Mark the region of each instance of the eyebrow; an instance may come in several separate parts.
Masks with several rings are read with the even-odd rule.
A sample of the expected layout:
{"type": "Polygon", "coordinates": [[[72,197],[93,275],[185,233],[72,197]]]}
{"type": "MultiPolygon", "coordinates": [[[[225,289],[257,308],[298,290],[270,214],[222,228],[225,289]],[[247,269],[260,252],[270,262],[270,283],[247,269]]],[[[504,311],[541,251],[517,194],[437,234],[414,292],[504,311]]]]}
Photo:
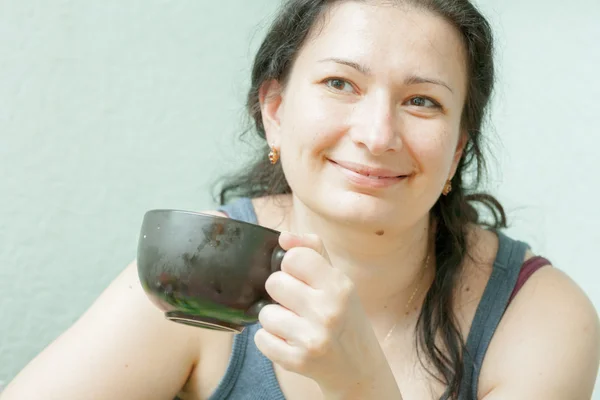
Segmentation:
{"type": "MultiPolygon", "coordinates": [[[[436,79],[419,76],[415,75],[412,75],[407,77],[404,81],[404,85],[414,85],[427,83],[442,86],[448,89],[452,93],[454,93],[453,89],[446,83],[444,81],[436,79]]],[[[358,63],[348,60],[337,58],[326,58],[318,61],[321,62],[333,62],[345,65],[355,69],[365,75],[370,76],[372,75],[372,71],[367,67],[358,63]]]]}
{"type": "Polygon", "coordinates": [[[407,85],[412,85],[419,84],[428,83],[445,87],[446,88],[452,93],[454,93],[453,89],[447,84],[443,81],[431,78],[428,78],[415,75],[412,75],[406,78],[404,83],[407,85]]]}
{"type": "Polygon", "coordinates": [[[319,60],[319,62],[333,62],[345,65],[355,69],[365,75],[371,76],[372,74],[371,70],[367,67],[355,62],[348,60],[337,58],[327,58],[319,60]]]}

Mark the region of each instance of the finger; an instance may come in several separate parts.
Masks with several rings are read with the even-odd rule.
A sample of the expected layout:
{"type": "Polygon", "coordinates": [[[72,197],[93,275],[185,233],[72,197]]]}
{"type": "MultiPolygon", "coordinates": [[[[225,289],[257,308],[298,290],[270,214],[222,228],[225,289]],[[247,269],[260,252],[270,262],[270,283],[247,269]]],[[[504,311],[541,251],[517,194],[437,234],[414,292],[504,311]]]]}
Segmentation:
{"type": "Polygon", "coordinates": [[[270,275],[265,284],[265,288],[270,297],[276,302],[300,316],[308,317],[310,312],[307,299],[315,296],[314,289],[304,282],[284,271],[279,271],[270,275]]]}
{"type": "Polygon", "coordinates": [[[254,341],[258,349],[270,360],[288,370],[294,370],[297,363],[300,358],[299,350],[277,336],[273,335],[263,328],[257,331],[254,337],[254,341]]]}
{"type": "Polygon", "coordinates": [[[326,259],[312,249],[300,247],[295,247],[286,252],[281,264],[281,271],[282,271],[303,282],[310,287],[314,289],[321,289],[327,286],[328,282],[334,279],[335,271],[326,259]]]}
{"type": "Polygon", "coordinates": [[[322,241],[318,235],[314,234],[303,234],[299,235],[288,232],[282,232],[279,238],[279,243],[282,248],[287,251],[295,247],[306,247],[311,249],[315,251],[322,256],[327,260],[329,260],[326,250],[322,241]]]}
{"type": "Polygon", "coordinates": [[[291,346],[297,346],[301,344],[303,332],[307,332],[309,328],[307,321],[293,312],[279,305],[270,304],[264,307],[259,314],[259,321],[263,329],[284,341],[291,346]]]}

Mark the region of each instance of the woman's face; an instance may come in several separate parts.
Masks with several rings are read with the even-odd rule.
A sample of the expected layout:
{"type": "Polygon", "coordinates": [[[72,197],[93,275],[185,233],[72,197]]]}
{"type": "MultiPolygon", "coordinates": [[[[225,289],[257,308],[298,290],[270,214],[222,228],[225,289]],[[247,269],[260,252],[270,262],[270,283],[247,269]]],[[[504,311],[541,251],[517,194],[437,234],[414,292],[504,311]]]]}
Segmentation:
{"type": "Polygon", "coordinates": [[[261,104],[268,141],[280,149],[284,172],[295,196],[313,212],[340,221],[367,223],[376,227],[414,224],[425,216],[439,197],[445,183],[454,174],[464,143],[460,125],[467,84],[464,49],[459,32],[443,19],[428,12],[406,7],[375,5],[349,1],[339,3],[330,10],[322,29],[317,29],[301,49],[283,91],[277,96],[277,83],[263,86],[263,93],[273,98],[261,104]]]}

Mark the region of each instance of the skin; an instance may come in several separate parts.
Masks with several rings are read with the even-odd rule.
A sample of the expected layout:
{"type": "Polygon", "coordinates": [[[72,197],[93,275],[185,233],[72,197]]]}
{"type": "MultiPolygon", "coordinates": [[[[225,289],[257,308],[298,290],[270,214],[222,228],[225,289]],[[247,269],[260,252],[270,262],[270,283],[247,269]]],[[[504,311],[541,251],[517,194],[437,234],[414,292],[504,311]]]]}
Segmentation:
{"type": "MultiPolygon", "coordinates": [[[[420,366],[414,347],[414,327],[424,295],[433,278],[433,268],[424,266],[435,221],[430,220],[429,211],[438,198],[447,179],[453,177],[464,143],[459,121],[466,93],[465,53],[458,33],[444,20],[422,11],[385,5],[343,2],[332,9],[326,24],[301,50],[285,88],[276,81],[266,82],[261,89],[261,105],[268,141],[280,150],[283,167],[294,195],[254,200],[260,225],[285,231],[279,242],[287,251],[281,272],[271,275],[265,288],[279,304],[263,308],[259,317],[263,327],[255,337],[256,346],[275,363],[277,377],[287,399],[325,398],[438,399],[444,389],[420,366]],[[384,187],[365,183],[330,161],[358,163],[390,170],[405,177],[384,187]],[[415,76],[441,82],[415,84],[415,76]],[[383,340],[394,325],[391,337],[383,340]]],[[[167,399],[178,393],[185,399],[207,399],[224,374],[231,347],[232,335],[182,326],[164,321],[160,312],[145,298],[132,264],[119,276],[83,317],[27,366],[0,397],[4,400],[27,398],[100,398],[167,399]]],[[[598,369],[600,333],[598,315],[582,290],[561,271],[549,266],[535,273],[510,305],[497,330],[484,361],[479,383],[478,399],[589,399],[598,369]]],[[[471,253],[456,291],[455,309],[461,332],[466,335],[489,276],[498,245],[496,235],[472,225],[467,238],[471,253]]]]}

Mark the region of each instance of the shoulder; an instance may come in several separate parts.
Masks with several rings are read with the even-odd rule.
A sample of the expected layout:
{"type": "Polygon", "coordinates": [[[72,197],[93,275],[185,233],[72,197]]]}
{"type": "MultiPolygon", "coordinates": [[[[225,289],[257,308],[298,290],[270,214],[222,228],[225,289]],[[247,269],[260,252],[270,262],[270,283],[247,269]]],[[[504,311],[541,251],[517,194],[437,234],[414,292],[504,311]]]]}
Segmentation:
{"type": "Polygon", "coordinates": [[[197,348],[196,332],[193,328],[167,321],[160,310],[148,299],[138,278],[137,265],[134,260],[121,272],[77,321],[39,354],[23,369],[2,394],[2,399],[32,399],[48,398],[75,399],[88,398],[91,392],[99,398],[126,398],[130,399],[167,398],[185,382],[196,360],[197,348]],[[152,385],[148,385],[148,377],[161,376],[152,385]]]}
{"type": "MultiPolygon", "coordinates": [[[[495,333],[485,358],[480,377],[479,398],[490,399],[510,398],[515,399],[535,398],[556,399],[570,398],[575,399],[590,398],[596,378],[600,356],[600,325],[597,312],[590,300],[579,286],[564,272],[552,266],[547,266],[539,270],[529,278],[507,309],[495,333]]],[[[526,258],[533,256],[530,252],[526,258]]]]}

